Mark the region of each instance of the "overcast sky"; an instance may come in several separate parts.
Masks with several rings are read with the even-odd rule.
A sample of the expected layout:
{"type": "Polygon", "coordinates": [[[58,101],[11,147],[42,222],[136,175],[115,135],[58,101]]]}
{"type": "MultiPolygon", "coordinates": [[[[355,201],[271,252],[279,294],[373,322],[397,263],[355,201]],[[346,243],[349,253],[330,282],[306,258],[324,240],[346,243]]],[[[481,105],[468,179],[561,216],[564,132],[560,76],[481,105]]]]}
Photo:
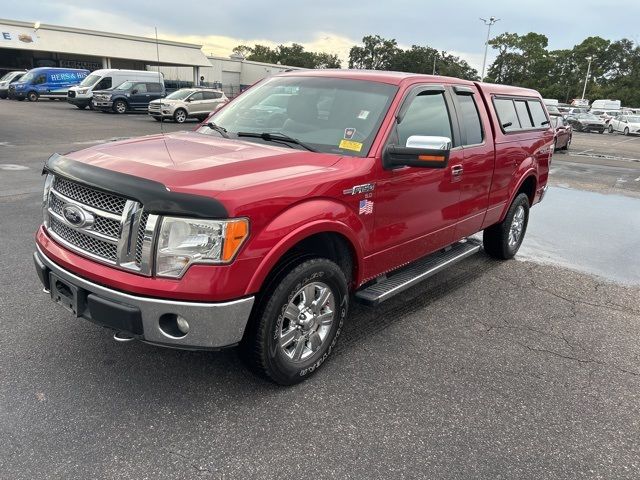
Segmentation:
{"type": "Polygon", "coordinates": [[[157,25],[160,37],[204,44],[204,53],[227,56],[235,45],[261,43],[271,45],[294,42],[303,44],[309,49],[338,53],[343,60],[348,57],[349,48],[366,34],[378,34],[387,38],[395,38],[401,46],[408,47],[413,44],[426,45],[458,54],[480,70],[486,29],[478,17],[496,16],[501,20],[493,27],[492,36],[505,32],[524,34],[531,31],[547,35],[552,49],[569,48],[589,36],[597,35],[614,40],[626,37],[640,43],[640,0],[494,0],[487,2],[476,0],[394,0],[374,1],[352,0],[283,1],[247,0],[224,1],[162,0],[135,2],[128,0],[110,0],[106,2],[88,2],[84,0],[60,0],[52,1],[21,0],[4,2],[0,17],[16,20],[32,21],[136,35],[151,36],[157,25]]]}

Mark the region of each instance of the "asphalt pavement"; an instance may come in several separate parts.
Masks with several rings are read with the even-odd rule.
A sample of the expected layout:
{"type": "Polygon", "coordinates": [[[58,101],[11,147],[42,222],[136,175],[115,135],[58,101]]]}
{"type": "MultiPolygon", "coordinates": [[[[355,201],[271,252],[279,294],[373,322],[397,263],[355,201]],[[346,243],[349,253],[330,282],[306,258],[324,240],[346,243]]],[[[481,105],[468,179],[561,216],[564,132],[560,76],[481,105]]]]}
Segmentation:
{"type": "MultiPolygon", "coordinates": [[[[309,381],[291,388],[277,387],[248,373],[234,350],[206,353],[164,349],[139,343],[114,343],[109,332],[85,321],[73,319],[44,295],[32,266],[33,235],[41,219],[41,166],[51,152],[64,152],[114,138],[158,133],[159,124],[143,115],[118,116],[78,110],[61,102],[0,102],[0,453],[0,479],[328,478],[634,479],[640,477],[640,280],[634,273],[640,229],[636,221],[625,224],[623,213],[638,211],[640,141],[616,135],[576,134],[570,153],[555,155],[548,200],[532,210],[532,223],[519,260],[498,262],[480,253],[376,308],[354,305],[334,357],[309,381]],[[630,266],[621,278],[591,259],[601,241],[607,257],[630,266]],[[575,155],[599,140],[612,143],[600,148],[616,158],[575,155]],[[598,222],[606,216],[613,231],[601,237],[598,222]],[[593,241],[573,242],[566,239],[582,236],[593,241]],[[575,217],[563,223],[562,211],[575,217]]],[[[194,127],[165,124],[167,131],[194,127]]]]}

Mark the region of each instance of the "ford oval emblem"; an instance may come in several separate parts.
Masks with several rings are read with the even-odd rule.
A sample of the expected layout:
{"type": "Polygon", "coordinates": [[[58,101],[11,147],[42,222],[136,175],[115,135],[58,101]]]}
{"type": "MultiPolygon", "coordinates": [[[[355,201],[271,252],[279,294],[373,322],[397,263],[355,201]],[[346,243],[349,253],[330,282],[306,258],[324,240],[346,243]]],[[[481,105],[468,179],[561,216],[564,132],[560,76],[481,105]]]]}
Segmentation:
{"type": "Polygon", "coordinates": [[[84,211],[78,207],[74,205],[65,205],[62,210],[62,214],[64,218],[68,224],[74,227],[82,227],[86,222],[86,216],[84,211]]]}

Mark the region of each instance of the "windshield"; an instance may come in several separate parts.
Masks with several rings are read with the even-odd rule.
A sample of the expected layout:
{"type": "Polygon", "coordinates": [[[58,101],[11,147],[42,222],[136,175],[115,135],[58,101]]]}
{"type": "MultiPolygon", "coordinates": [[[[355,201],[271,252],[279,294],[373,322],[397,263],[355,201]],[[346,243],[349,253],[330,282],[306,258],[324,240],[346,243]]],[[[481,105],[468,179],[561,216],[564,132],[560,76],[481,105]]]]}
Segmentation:
{"type": "Polygon", "coordinates": [[[34,74],[32,73],[26,73],[20,80],[20,82],[28,83],[34,79],[34,74]]]}
{"type": "Polygon", "coordinates": [[[88,76],[78,85],[81,87],[89,87],[95,85],[102,77],[99,75],[96,75],[92,74],[88,76]]]}
{"type": "MultiPolygon", "coordinates": [[[[209,119],[227,132],[231,137],[239,132],[283,134],[294,138],[320,152],[333,153],[356,156],[366,156],[382,121],[397,90],[396,86],[374,82],[345,79],[289,76],[270,78],[251,89],[209,119]]],[[[214,129],[204,126],[197,131],[206,134],[217,134],[214,129]]],[[[264,141],[260,139],[241,137],[248,141],[264,141]]]]}
{"type": "Polygon", "coordinates": [[[133,85],[133,82],[131,81],[126,81],[119,85],[120,86],[115,87],[115,90],[126,90],[130,89],[133,85]]]}
{"type": "Polygon", "coordinates": [[[627,118],[628,122],[633,123],[640,123],[640,116],[628,116],[627,118]]]}
{"type": "Polygon", "coordinates": [[[182,100],[189,96],[193,91],[193,90],[184,89],[173,92],[164,98],[169,99],[182,100]]]}

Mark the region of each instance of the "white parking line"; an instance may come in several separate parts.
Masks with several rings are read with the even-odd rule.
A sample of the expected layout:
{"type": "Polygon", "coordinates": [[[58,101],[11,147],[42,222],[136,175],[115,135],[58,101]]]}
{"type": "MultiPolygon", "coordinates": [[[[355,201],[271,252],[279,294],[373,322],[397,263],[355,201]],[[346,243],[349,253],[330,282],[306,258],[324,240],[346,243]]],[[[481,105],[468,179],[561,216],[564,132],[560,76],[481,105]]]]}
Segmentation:
{"type": "Polygon", "coordinates": [[[625,143],[636,140],[636,138],[634,137],[618,142],[611,144],[613,145],[617,145],[625,143]]]}
{"type": "Polygon", "coordinates": [[[633,180],[636,182],[640,182],[640,177],[637,178],[633,180]]]}
{"type": "Polygon", "coordinates": [[[21,170],[28,170],[29,168],[25,166],[14,164],[0,164],[0,170],[18,171],[21,170]]]}

